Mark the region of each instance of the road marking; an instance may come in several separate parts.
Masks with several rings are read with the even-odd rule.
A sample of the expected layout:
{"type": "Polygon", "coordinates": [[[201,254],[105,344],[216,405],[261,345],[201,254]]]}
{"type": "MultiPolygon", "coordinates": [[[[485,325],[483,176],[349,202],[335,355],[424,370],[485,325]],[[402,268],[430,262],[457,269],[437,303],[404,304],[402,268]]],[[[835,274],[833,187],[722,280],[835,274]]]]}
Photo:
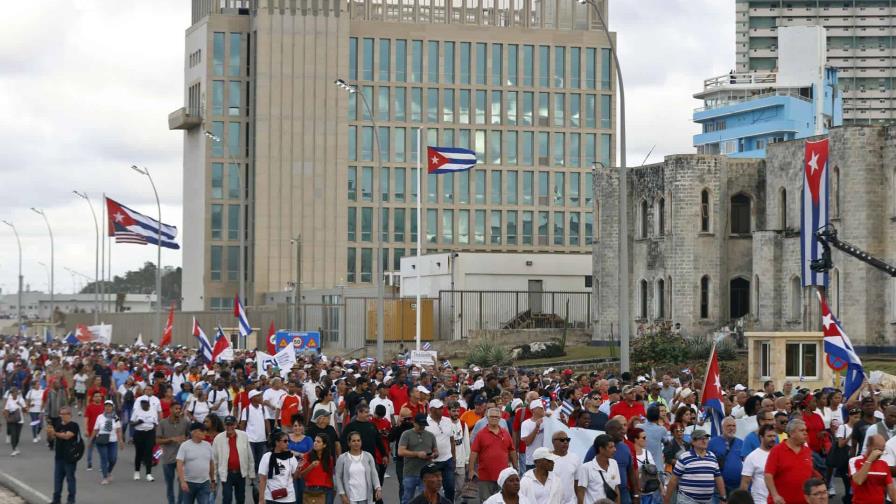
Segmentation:
{"type": "Polygon", "coordinates": [[[39,491],[28,485],[19,479],[5,472],[0,471],[0,475],[1,475],[15,485],[31,493],[35,496],[39,498],[43,502],[50,502],[51,499],[39,491]]]}

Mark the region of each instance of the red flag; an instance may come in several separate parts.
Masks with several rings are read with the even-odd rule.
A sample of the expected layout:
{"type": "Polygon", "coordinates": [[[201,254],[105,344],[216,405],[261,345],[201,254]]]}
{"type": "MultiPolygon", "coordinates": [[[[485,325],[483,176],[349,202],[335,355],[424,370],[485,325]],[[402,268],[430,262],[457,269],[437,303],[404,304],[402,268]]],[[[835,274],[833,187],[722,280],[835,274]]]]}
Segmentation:
{"type": "Polygon", "coordinates": [[[93,340],[93,336],[87,327],[83,324],[79,324],[76,326],[75,337],[83,343],[87,343],[93,340]]]}
{"type": "Polygon", "coordinates": [[[172,302],[170,309],[168,317],[166,326],[163,333],[162,338],[160,342],[160,346],[166,346],[171,344],[173,332],[174,310],[175,306],[172,302]]]}
{"type": "Polygon", "coordinates": [[[274,340],[276,332],[274,321],[272,319],[269,329],[267,339],[267,346],[266,346],[268,354],[273,355],[277,353],[276,350],[274,340]]]}

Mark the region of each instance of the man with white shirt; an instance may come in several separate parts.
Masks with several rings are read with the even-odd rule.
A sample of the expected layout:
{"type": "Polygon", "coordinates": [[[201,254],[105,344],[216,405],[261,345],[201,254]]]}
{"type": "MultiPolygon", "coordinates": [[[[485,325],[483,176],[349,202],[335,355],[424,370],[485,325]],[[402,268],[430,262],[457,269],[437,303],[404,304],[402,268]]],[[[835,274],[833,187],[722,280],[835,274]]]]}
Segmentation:
{"type": "Polygon", "coordinates": [[[744,490],[749,490],[755,504],[766,504],[768,497],[768,490],[765,483],[764,477],[765,465],[772,447],[777,443],[777,434],[772,424],[765,424],[760,427],[758,433],[760,440],[760,446],[748,454],[743,463],[742,467],[740,488],[744,490]]]}
{"type": "Polygon", "coordinates": [[[224,380],[220,378],[215,380],[214,387],[208,391],[207,396],[211,412],[215,414],[222,419],[230,414],[230,395],[225,387],[224,380]]]}
{"type": "Polygon", "coordinates": [[[369,406],[370,410],[375,411],[377,405],[383,405],[386,409],[386,413],[385,418],[389,419],[393,426],[397,425],[395,418],[396,413],[393,401],[388,397],[388,386],[381,382],[377,387],[376,391],[378,395],[371,400],[369,406]]]}
{"type": "Polygon", "coordinates": [[[738,383],[735,387],[735,403],[731,410],[731,415],[737,420],[746,416],[745,405],[748,398],[746,387],[738,383]]]}
{"type": "Polygon", "coordinates": [[[255,473],[257,473],[258,465],[262,456],[266,450],[267,440],[269,429],[269,425],[266,421],[262,404],[262,393],[257,390],[251,390],[248,394],[249,402],[248,407],[242,410],[240,420],[240,430],[246,431],[255,463],[255,473]]]}
{"type": "Polygon", "coordinates": [[[582,458],[569,451],[571,439],[568,432],[562,431],[557,431],[552,436],[552,442],[553,448],[552,452],[555,457],[553,468],[552,475],[559,480],[559,485],[561,489],[560,498],[556,501],[560,504],[577,504],[577,498],[575,490],[578,471],[582,464],[582,458]]]}
{"type": "Polygon", "coordinates": [[[269,425],[269,431],[273,431],[277,427],[277,423],[279,419],[279,414],[283,398],[287,392],[283,388],[281,379],[278,377],[271,380],[271,387],[264,391],[262,401],[265,407],[265,418],[269,425]]]}
{"type": "Polygon", "coordinates": [[[539,447],[533,451],[532,459],[534,463],[534,468],[525,472],[520,483],[520,495],[528,498],[530,502],[545,504],[558,503],[563,492],[562,481],[552,472],[559,457],[555,456],[547,447],[539,447]]]}
{"type": "Polygon", "coordinates": [[[456,452],[453,438],[454,428],[452,421],[442,415],[444,405],[440,399],[434,399],[429,402],[429,414],[425,429],[435,436],[438,456],[432,461],[441,468],[444,496],[453,503],[455,492],[455,470],[456,452]]]}
{"type": "Polygon", "coordinates": [[[896,405],[890,405],[885,408],[883,420],[877,422],[866,429],[861,453],[866,453],[868,440],[872,436],[877,434],[882,436],[886,442],[885,456],[888,451],[893,450],[896,445],[891,444],[891,440],[896,439],[896,405]]]}
{"type": "Polygon", "coordinates": [[[533,456],[536,449],[544,446],[544,427],[543,423],[545,415],[545,410],[543,402],[539,399],[535,399],[528,404],[531,411],[532,417],[522,422],[520,430],[520,440],[526,443],[526,470],[534,469],[534,461],[531,457],[533,456]]]}
{"type": "Polygon", "coordinates": [[[183,364],[179,363],[174,363],[174,370],[170,378],[172,387],[174,391],[178,392],[181,390],[181,386],[187,379],[187,378],[183,371],[183,364]]]}

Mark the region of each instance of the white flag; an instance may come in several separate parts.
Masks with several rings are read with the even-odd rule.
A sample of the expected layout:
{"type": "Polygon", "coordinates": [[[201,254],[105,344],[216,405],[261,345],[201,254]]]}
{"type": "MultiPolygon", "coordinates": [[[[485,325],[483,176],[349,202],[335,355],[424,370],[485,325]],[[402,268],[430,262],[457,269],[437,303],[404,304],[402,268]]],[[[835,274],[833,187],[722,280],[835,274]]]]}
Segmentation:
{"type": "Polygon", "coordinates": [[[276,354],[272,355],[260,351],[256,351],[256,357],[259,377],[260,375],[270,376],[269,368],[274,367],[279,368],[281,377],[286,377],[296,362],[295,351],[291,345],[289,345],[276,354]]]}

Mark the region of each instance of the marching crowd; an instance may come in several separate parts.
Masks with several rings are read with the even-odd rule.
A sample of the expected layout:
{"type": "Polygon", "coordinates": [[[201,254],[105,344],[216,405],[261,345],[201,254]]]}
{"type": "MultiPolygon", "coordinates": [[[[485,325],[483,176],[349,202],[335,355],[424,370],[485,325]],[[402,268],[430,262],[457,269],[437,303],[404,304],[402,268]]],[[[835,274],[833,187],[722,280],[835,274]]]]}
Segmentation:
{"type": "Polygon", "coordinates": [[[88,471],[97,471],[100,485],[114,484],[111,473],[126,448],[132,455],[134,480],[154,481],[154,470],[161,469],[168,504],[256,503],[355,504],[391,503],[382,492],[388,468],[397,480],[400,504],[606,504],[826,503],[831,495],[845,503],[866,504],[896,500],[896,406],[867,386],[849,399],[836,389],[805,390],[788,381],[753,390],[739,384],[723,389],[724,418],[715,430],[700,405],[701,381],[686,373],[658,377],[551,369],[536,372],[522,369],[408,365],[400,355],[387,364],[303,354],[292,369],[257,369],[253,351],[235,351],[234,360],[206,365],[191,347],[80,345],[5,337],[0,348],[0,386],[10,457],[18,456],[23,429],[33,442],[48,445],[54,459],[52,504],[76,502],[76,466],[85,458],[88,471]]]}

